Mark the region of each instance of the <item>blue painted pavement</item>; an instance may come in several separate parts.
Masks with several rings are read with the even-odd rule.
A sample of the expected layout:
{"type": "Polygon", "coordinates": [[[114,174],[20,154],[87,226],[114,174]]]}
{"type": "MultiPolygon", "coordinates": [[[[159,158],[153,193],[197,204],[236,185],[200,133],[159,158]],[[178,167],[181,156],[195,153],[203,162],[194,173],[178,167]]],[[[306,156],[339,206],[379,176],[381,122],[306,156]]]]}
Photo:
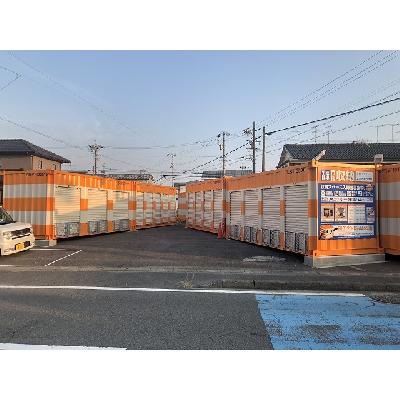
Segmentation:
{"type": "Polygon", "coordinates": [[[400,304],[384,304],[363,296],[357,296],[351,297],[335,295],[257,295],[259,310],[274,349],[400,349],[400,304]]]}

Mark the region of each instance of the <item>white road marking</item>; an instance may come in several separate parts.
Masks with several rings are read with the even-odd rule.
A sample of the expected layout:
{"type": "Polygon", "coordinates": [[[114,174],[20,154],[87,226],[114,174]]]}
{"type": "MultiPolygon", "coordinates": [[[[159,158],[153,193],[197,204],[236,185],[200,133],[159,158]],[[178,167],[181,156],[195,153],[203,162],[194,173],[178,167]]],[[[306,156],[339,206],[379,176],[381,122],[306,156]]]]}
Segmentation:
{"type": "Polygon", "coordinates": [[[298,291],[260,290],[218,289],[186,289],[164,288],[152,288],[130,287],[115,287],[93,286],[61,286],[53,285],[55,286],[37,285],[0,285],[0,289],[43,290],[52,290],[56,289],[61,290],[87,290],[110,291],[120,291],[143,292],[168,292],[201,293],[236,294],[258,294],[281,295],[298,295],[321,296],[340,296],[353,297],[364,296],[363,294],[357,293],[329,292],[298,291]]]}
{"type": "Polygon", "coordinates": [[[60,258],[53,261],[47,264],[45,264],[45,266],[49,266],[55,263],[64,259],[72,256],[82,251],[83,250],[79,250],[77,251],[60,258]]]}
{"type": "Polygon", "coordinates": [[[47,248],[41,247],[35,247],[29,250],[34,251],[66,251],[67,249],[60,248],[56,248],[46,247],[47,248]]]}
{"type": "Polygon", "coordinates": [[[67,346],[45,345],[33,345],[29,344],[7,343],[0,343],[0,350],[127,350],[126,348],[104,347],[82,346],[67,346]]]}

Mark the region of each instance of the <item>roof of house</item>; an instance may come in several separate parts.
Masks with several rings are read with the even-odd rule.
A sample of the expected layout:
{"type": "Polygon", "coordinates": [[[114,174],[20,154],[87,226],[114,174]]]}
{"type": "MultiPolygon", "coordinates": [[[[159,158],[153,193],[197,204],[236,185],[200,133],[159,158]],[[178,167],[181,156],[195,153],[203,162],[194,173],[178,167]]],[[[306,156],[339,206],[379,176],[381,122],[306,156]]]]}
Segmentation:
{"type": "Polygon", "coordinates": [[[277,168],[282,166],[289,161],[308,161],[313,159],[324,150],[326,151],[325,155],[321,157],[321,160],[328,161],[357,162],[373,162],[375,154],[383,154],[383,161],[400,161],[400,143],[376,143],[354,142],[348,143],[325,143],[303,144],[285,144],[282,150],[281,157],[277,168]]]}
{"type": "Polygon", "coordinates": [[[33,144],[23,139],[0,139],[0,155],[31,155],[62,163],[70,163],[70,160],[58,155],[43,148],[33,144]]]}
{"type": "MultiPolygon", "coordinates": [[[[238,170],[226,170],[225,172],[225,176],[240,176],[252,174],[252,170],[240,169],[238,170]]],[[[220,170],[216,170],[214,171],[203,171],[201,177],[204,178],[218,178],[222,177],[224,171],[220,170]]]]}

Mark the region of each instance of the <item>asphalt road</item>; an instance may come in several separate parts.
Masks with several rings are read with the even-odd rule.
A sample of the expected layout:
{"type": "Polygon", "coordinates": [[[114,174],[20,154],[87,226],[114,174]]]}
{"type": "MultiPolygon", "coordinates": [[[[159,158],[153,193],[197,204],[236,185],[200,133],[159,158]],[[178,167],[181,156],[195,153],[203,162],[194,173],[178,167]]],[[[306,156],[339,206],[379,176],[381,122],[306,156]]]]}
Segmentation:
{"type": "Polygon", "coordinates": [[[0,259],[0,348],[25,345],[105,347],[135,349],[264,349],[321,348],[325,349],[374,348],[400,348],[400,303],[398,295],[391,293],[374,293],[369,297],[352,293],[333,294],[328,297],[314,293],[274,293],[257,290],[257,280],[277,276],[292,282],[330,279],[340,274],[355,282],[367,271],[372,283],[383,276],[373,271],[386,272],[384,279],[396,279],[398,272],[388,265],[317,271],[305,267],[298,256],[234,241],[218,240],[215,235],[176,226],[61,241],[57,247],[46,249],[37,249],[0,259]],[[248,281],[250,290],[246,293],[235,290],[216,289],[214,283],[228,277],[231,282],[248,281]]]}
{"type": "Polygon", "coordinates": [[[146,293],[58,290],[4,290],[0,290],[0,342],[5,343],[41,344],[60,346],[83,346],[112,347],[134,349],[269,349],[271,345],[261,320],[254,296],[248,295],[199,294],[185,293],[146,293]]]}

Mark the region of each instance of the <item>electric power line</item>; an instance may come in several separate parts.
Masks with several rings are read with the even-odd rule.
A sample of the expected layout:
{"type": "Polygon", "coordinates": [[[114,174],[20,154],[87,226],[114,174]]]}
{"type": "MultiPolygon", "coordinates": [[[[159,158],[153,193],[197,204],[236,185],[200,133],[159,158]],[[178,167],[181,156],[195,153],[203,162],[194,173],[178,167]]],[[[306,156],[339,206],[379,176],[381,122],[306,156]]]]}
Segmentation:
{"type": "MultiPolygon", "coordinates": [[[[325,121],[342,116],[350,115],[359,112],[372,108],[380,106],[394,102],[400,100],[400,97],[385,101],[364,106],[354,110],[350,110],[345,112],[317,119],[303,123],[294,125],[289,127],[278,129],[272,131],[266,132],[267,135],[271,135],[275,133],[287,131],[296,128],[300,127],[305,126],[319,122],[325,121]]],[[[209,161],[191,169],[185,172],[189,172],[209,164],[217,159],[209,161]]],[[[230,154],[246,146],[248,144],[245,143],[226,153],[226,155],[230,154]]],[[[257,137],[256,136],[256,140],[260,139],[262,135],[261,135],[257,137]]]]}
{"type": "Polygon", "coordinates": [[[12,79],[4,85],[5,86],[0,87],[0,91],[2,91],[9,87],[11,84],[18,80],[21,76],[19,73],[6,67],[0,65],[0,69],[1,69],[7,72],[15,75],[13,79],[12,79]]]}

